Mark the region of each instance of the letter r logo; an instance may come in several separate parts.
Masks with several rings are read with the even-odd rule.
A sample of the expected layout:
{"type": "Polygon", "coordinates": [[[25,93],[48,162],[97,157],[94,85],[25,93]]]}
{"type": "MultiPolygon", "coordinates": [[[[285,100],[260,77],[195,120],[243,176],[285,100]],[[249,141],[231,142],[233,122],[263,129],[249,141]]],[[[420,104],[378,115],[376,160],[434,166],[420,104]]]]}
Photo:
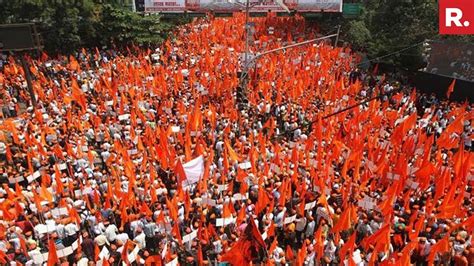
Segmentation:
{"type": "Polygon", "coordinates": [[[474,1],[470,0],[439,0],[439,34],[474,34],[474,24],[472,24],[474,21],[474,1]]]}
{"type": "Polygon", "coordinates": [[[446,8],[446,27],[451,27],[453,22],[457,27],[461,27],[463,26],[460,20],[461,20],[463,13],[461,9],[455,8],[446,8]]]}

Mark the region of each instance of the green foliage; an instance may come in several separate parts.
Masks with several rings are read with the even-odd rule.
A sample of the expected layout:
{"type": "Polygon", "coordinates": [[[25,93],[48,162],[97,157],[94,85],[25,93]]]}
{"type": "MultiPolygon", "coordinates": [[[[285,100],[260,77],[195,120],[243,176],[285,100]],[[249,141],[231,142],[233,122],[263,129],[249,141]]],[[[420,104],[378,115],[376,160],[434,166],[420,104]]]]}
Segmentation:
{"type": "MultiPolygon", "coordinates": [[[[438,34],[438,5],[437,1],[431,0],[402,0],[398,1],[390,0],[365,0],[361,17],[354,20],[344,19],[338,22],[344,25],[343,30],[344,39],[359,48],[366,50],[369,58],[377,58],[395,52],[422,42],[427,39],[434,40],[446,39],[460,41],[474,41],[473,36],[443,36],[438,34]]],[[[385,58],[378,61],[390,64],[413,70],[423,67],[422,49],[422,45],[417,46],[385,58]]]]}
{"type": "Polygon", "coordinates": [[[371,34],[369,30],[366,26],[362,21],[350,21],[348,24],[346,36],[347,34],[348,38],[352,40],[352,45],[356,47],[356,48],[361,47],[365,47],[365,46],[370,39],[371,38],[371,34]]]}
{"type": "Polygon", "coordinates": [[[144,15],[136,13],[125,7],[130,2],[122,0],[110,0],[106,1],[90,0],[75,1],[71,0],[50,1],[46,0],[23,0],[21,1],[0,1],[0,24],[34,22],[38,25],[46,50],[51,53],[69,53],[84,47],[92,47],[113,44],[117,45],[142,44],[157,44],[163,41],[168,31],[172,29],[175,23],[162,21],[161,17],[157,15],[144,15]]]}
{"type": "Polygon", "coordinates": [[[102,18],[99,24],[100,31],[102,35],[102,40],[104,44],[109,42],[125,44],[135,43],[138,44],[149,44],[162,42],[166,36],[166,32],[170,30],[172,26],[168,23],[161,22],[159,15],[151,15],[143,16],[137,13],[131,12],[127,10],[115,8],[111,5],[105,5],[102,9],[102,18]]]}

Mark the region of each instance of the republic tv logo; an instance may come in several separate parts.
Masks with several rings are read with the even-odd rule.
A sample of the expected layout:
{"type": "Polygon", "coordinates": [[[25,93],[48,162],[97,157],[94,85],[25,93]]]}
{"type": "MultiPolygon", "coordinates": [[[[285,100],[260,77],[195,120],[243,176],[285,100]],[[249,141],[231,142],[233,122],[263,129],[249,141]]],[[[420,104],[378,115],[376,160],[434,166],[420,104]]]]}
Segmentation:
{"type": "Polygon", "coordinates": [[[474,34],[474,0],[439,0],[439,33],[442,34],[465,35],[470,34],[474,34]]]}

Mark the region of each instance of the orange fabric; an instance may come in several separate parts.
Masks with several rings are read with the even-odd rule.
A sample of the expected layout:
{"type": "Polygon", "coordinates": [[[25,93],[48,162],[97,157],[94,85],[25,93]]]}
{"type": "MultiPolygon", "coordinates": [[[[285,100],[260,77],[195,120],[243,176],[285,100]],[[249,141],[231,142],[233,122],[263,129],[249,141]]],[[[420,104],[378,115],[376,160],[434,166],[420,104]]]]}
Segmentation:
{"type": "Polygon", "coordinates": [[[55,244],[53,239],[51,237],[48,242],[48,255],[47,266],[53,266],[59,263],[59,259],[57,253],[55,244]]]}

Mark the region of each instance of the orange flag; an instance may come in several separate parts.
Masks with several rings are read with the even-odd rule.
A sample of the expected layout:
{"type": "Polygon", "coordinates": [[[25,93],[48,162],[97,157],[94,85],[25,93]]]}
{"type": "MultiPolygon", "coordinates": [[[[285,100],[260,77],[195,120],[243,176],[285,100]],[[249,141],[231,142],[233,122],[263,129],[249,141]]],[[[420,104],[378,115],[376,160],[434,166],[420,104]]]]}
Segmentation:
{"type": "Polygon", "coordinates": [[[353,206],[351,206],[346,208],[345,208],[339,219],[335,225],[334,224],[333,231],[337,233],[338,233],[342,231],[347,230],[351,228],[351,217],[353,206]]]}
{"type": "Polygon", "coordinates": [[[1,264],[6,265],[7,263],[7,256],[1,249],[0,251],[0,263],[3,263],[1,264]]]}
{"type": "Polygon", "coordinates": [[[285,254],[286,259],[290,262],[294,260],[294,253],[290,245],[287,245],[286,249],[285,254]]]}
{"type": "Polygon", "coordinates": [[[47,186],[42,185],[40,191],[39,195],[44,199],[49,201],[51,204],[53,201],[53,196],[51,192],[49,192],[49,190],[45,187],[47,186]]]}
{"type": "Polygon", "coordinates": [[[180,160],[178,160],[175,166],[175,167],[174,171],[178,179],[178,186],[180,186],[184,180],[185,181],[187,179],[186,176],[183,166],[180,160]]]}
{"type": "Polygon", "coordinates": [[[55,243],[53,239],[51,238],[50,237],[48,244],[48,259],[47,266],[53,266],[60,262],[57,254],[55,243]]]}
{"type": "Polygon", "coordinates": [[[181,234],[179,228],[178,222],[176,220],[175,223],[172,229],[172,233],[176,239],[177,239],[179,244],[182,245],[182,239],[181,234]]]}
{"type": "Polygon", "coordinates": [[[230,158],[234,161],[240,162],[239,161],[241,160],[239,156],[232,148],[228,140],[229,139],[225,139],[224,141],[227,152],[230,158]]]}
{"type": "Polygon", "coordinates": [[[128,253],[129,241],[128,239],[124,245],[121,255],[121,258],[122,260],[126,265],[130,265],[130,263],[128,259],[128,253]]]}
{"type": "Polygon", "coordinates": [[[345,258],[347,253],[349,252],[349,260],[352,260],[352,253],[356,245],[355,240],[356,242],[356,232],[354,232],[347,241],[341,248],[339,252],[339,256],[342,262],[345,258]]]}
{"type": "Polygon", "coordinates": [[[256,257],[259,252],[266,249],[265,243],[255,224],[254,220],[250,219],[248,224],[240,238],[232,247],[232,248],[223,255],[221,259],[223,261],[229,262],[232,266],[245,266],[250,264],[256,257]],[[256,253],[252,251],[257,251],[256,253]]]}
{"type": "Polygon", "coordinates": [[[95,261],[99,261],[99,255],[101,250],[100,249],[97,243],[94,243],[94,259],[95,261]]]}
{"type": "Polygon", "coordinates": [[[232,217],[232,214],[230,210],[229,205],[228,203],[224,203],[223,208],[222,218],[228,218],[232,217]]]}
{"type": "Polygon", "coordinates": [[[447,95],[446,93],[448,100],[450,97],[450,96],[454,90],[456,81],[456,79],[453,79],[453,80],[449,87],[448,86],[447,95]]]}

